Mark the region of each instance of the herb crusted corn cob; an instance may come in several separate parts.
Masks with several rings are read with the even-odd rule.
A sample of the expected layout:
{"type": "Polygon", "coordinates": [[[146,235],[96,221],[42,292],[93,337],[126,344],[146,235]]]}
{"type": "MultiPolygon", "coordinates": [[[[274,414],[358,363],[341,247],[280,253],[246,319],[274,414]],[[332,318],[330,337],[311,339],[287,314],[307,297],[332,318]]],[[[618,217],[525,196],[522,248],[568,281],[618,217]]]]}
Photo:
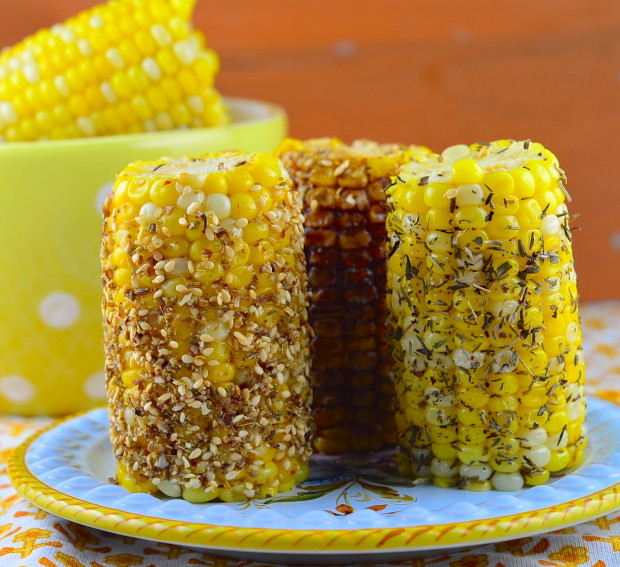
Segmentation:
{"type": "Polygon", "coordinates": [[[298,194],[291,190],[290,181],[276,157],[265,154],[247,155],[232,152],[193,159],[163,159],[156,162],[131,164],[118,176],[113,193],[106,201],[102,253],[104,292],[104,334],[111,437],[119,467],[119,484],[132,491],[161,491],[196,503],[215,499],[233,501],[285,492],[308,474],[310,414],[310,390],[308,385],[309,339],[302,219],[298,194]]]}
{"type": "Polygon", "coordinates": [[[390,368],[385,340],[385,253],[385,199],[383,191],[390,177],[397,174],[400,165],[429,152],[423,148],[374,143],[360,140],[349,146],[336,139],[316,139],[304,142],[293,140],[285,141],[278,151],[304,201],[306,254],[308,262],[311,299],[309,311],[311,324],[315,333],[312,344],[313,357],[311,379],[314,391],[313,416],[317,427],[316,450],[329,453],[372,450],[395,441],[390,368]]]}
{"type": "Polygon", "coordinates": [[[13,141],[72,138],[190,127],[212,126],[229,122],[229,117],[222,98],[214,88],[214,79],[219,69],[219,59],[213,50],[205,48],[203,35],[192,28],[190,21],[194,0],[110,0],[49,29],[42,30],[0,53],[0,140],[13,141]]]}
{"type": "Polygon", "coordinates": [[[501,140],[492,143],[454,146],[420,164],[411,163],[388,189],[388,214],[389,251],[388,274],[391,351],[394,357],[399,441],[403,470],[419,477],[430,477],[439,486],[459,485],[470,490],[518,490],[524,485],[542,485],[553,474],[575,465],[582,457],[585,444],[584,366],[577,302],[577,292],[563,174],[554,155],[538,143],[501,140]]]}

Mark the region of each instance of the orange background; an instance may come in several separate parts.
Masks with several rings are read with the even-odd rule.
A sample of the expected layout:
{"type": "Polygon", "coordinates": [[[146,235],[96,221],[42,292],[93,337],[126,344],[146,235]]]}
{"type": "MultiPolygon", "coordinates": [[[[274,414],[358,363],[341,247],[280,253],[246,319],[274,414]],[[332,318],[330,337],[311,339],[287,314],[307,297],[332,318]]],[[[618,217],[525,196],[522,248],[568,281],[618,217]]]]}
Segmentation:
{"type": "MultiPolygon", "coordinates": [[[[582,299],[620,298],[620,208],[617,201],[620,153],[620,2],[616,0],[479,0],[475,2],[403,0],[227,0],[223,1],[199,0],[194,24],[205,32],[209,44],[219,52],[223,64],[218,86],[224,94],[262,99],[282,104],[289,111],[291,135],[298,137],[339,136],[349,141],[356,137],[424,144],[438,151],[448,145],[506,137],[538,140],[556,153],[569,178],[568,188],[573,197],[571,212],[577,215],[574,245],[582,299]]],[[[97,3],[92,0],[3,0],[0,28],[0,46],[17,42],[20,38],[97,3]]]]}

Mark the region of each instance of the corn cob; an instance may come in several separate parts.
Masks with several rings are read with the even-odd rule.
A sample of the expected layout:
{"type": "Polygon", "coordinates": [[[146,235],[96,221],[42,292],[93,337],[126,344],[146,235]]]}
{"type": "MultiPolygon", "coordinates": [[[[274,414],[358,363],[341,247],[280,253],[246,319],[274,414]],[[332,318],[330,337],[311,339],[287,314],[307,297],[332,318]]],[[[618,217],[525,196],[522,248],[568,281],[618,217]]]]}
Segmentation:
{"type": "Polygon", "coordinates": [[[390,348],[395,361],[396,417],[403,472],[432,479],[437,486],[459,486],[472,490],[519,490],[522,486],[543,484],[553,475],[579,463],[585,447],[585,422],[584,369],[576,284],[563,173],[554,155],[538,143],[501,140],[489,144],[455,145],[421,164],[411,163],[388,189],[388,297],[390,348]]]}
{"type": "Polygon", "coordinates": [[[194,502],[213,500],[233,501],[285,492],[308,475],[310,422],[309,339],[301,203],[278,159],[271,155],[228,152],[195,159],[163,159],[156,162],[131,164],[118,176],[114,190],[106,202],[102,251],[104,294],[103,306],[107,388],[111,431],[120,484],[131,491],[159,491],[194,502]]]}
{"type": "Polygon", "coordinates": [[[395,430],[392,407],[393,388],[385,338],[385,312],[384,301],[385,279],[385,201],[383,190],[390,177],[397,174],[399,165],[425,153],[426,149],[358,141],[349,146],[336,139],[317,139],[304,142],[289,139],[277,150],[304,200],[305,236],[311,298],[309,314],[314,333],[311,350],[313,357],[311,378],[314,394],[313,416],[317,427],[315,449],[326,453],[377,450],[385,443],[393,443],[395,430]]]}
{"type": "Polygon", "coordinates": [[[0,141],[20,141],[84,137],[190,127],[212,126],[228,122],[229,118],[221,97],[213,85],[220,65],[216,53],[205,47],[203,34],[191,28],[190,21],[194,0],[110,0],[49,29],[42,30],[0,53],[0,141]]]}

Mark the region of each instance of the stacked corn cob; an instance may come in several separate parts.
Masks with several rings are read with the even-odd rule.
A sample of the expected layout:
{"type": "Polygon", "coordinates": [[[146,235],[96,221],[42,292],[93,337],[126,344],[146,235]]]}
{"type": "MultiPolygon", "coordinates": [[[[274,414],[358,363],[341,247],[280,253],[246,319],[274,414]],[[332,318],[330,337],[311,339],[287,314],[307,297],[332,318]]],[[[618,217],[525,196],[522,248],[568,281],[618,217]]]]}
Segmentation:
{"type": "Polygon", "coordinates": [[[384,300],[385,278],[385,201],[383,190],[390,177],[397,174],[400,165],[428,152],[425,148],[382,145],[367,141],[357,141],[351,147],[335,139],[318,139],[305,142],[287,140],[277,151],[303,197],[306,229],[305,238],[311,296],[310,321],[315,333],[312,344],[313,357],[311,378],[314,394],[313,416],[317,427],[315,446],[317,450],[330,453],[379,449],[385,442],[394,442],[394,421],[392,407],[393,389],[385,339],[385,313],[384,300]]]}
{"type": "Polygon", "coordinates": [[[388,275],[391,348],[395,361],[398,434],[404,471],[419,477],[430,477],[439,486],[459,485],[470,490],[513,490],[546,482],[550,475],[579,463],[585,446],[584,366],[568,215],[563,184],[564,176],[554,155],[537,143],[501,140],[494,143],[454,146],[420,164],[411,163],[388,190],[388,216],[389,250],[388,275]]]}
{"type": "Polygon", "coordinates": [[[205,48],[202,33],[192,29],[189,21],[195,0],[111,0],[107,3],[83,12],[66,22],[41,31],[0,53],[0,140],[11,141],[70,138],[223,124],[229,120],[222,98],[212,85],[220,64],[214,51],[205,48]]]}
{"type": "Polygon", "coordinates": [[[232,501],[284,492],[308,474],[310,420],[308,375],[309,339],[301,203],[278,159],[266,154],[245,155],[232,152],[193,160],[181,159],[131,164],[118,176],[114,191],[106,202],[102,254],[104,293],[104,329],[111,438],[119,465],[118,481],[131,491],[161,491],[196,503],[216,499],[232,501]]]}

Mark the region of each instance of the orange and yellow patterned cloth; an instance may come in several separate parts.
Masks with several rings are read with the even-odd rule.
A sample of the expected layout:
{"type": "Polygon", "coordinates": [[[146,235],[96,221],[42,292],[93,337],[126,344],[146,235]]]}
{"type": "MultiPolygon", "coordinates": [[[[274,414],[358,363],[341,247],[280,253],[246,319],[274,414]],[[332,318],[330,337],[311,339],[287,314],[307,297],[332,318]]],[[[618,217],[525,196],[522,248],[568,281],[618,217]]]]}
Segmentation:
{"type": "MultiPolygon", "coordinates": [[[[50,423],[49,419],[0,416],[0,567],[174,567],[197,566],[220,567],[268,567],[265,563],[221,558],[168,544],[158,543],[110,534],[57,518],[36,508],[16,493],[7,477],[6,464],[12,449],[39,428],[50,423]]],[[[418,567],[620,567],[620,510],[604,517],[540,536],[469,548],[465,551],[379,564],[418,567]]],[[[584,305],[582,315],[588,376],[589,395],[597,395],[620,404],[620,300],[584,305]]],[[[358,566],[373,567],[368,562],[358,566]]]]}

